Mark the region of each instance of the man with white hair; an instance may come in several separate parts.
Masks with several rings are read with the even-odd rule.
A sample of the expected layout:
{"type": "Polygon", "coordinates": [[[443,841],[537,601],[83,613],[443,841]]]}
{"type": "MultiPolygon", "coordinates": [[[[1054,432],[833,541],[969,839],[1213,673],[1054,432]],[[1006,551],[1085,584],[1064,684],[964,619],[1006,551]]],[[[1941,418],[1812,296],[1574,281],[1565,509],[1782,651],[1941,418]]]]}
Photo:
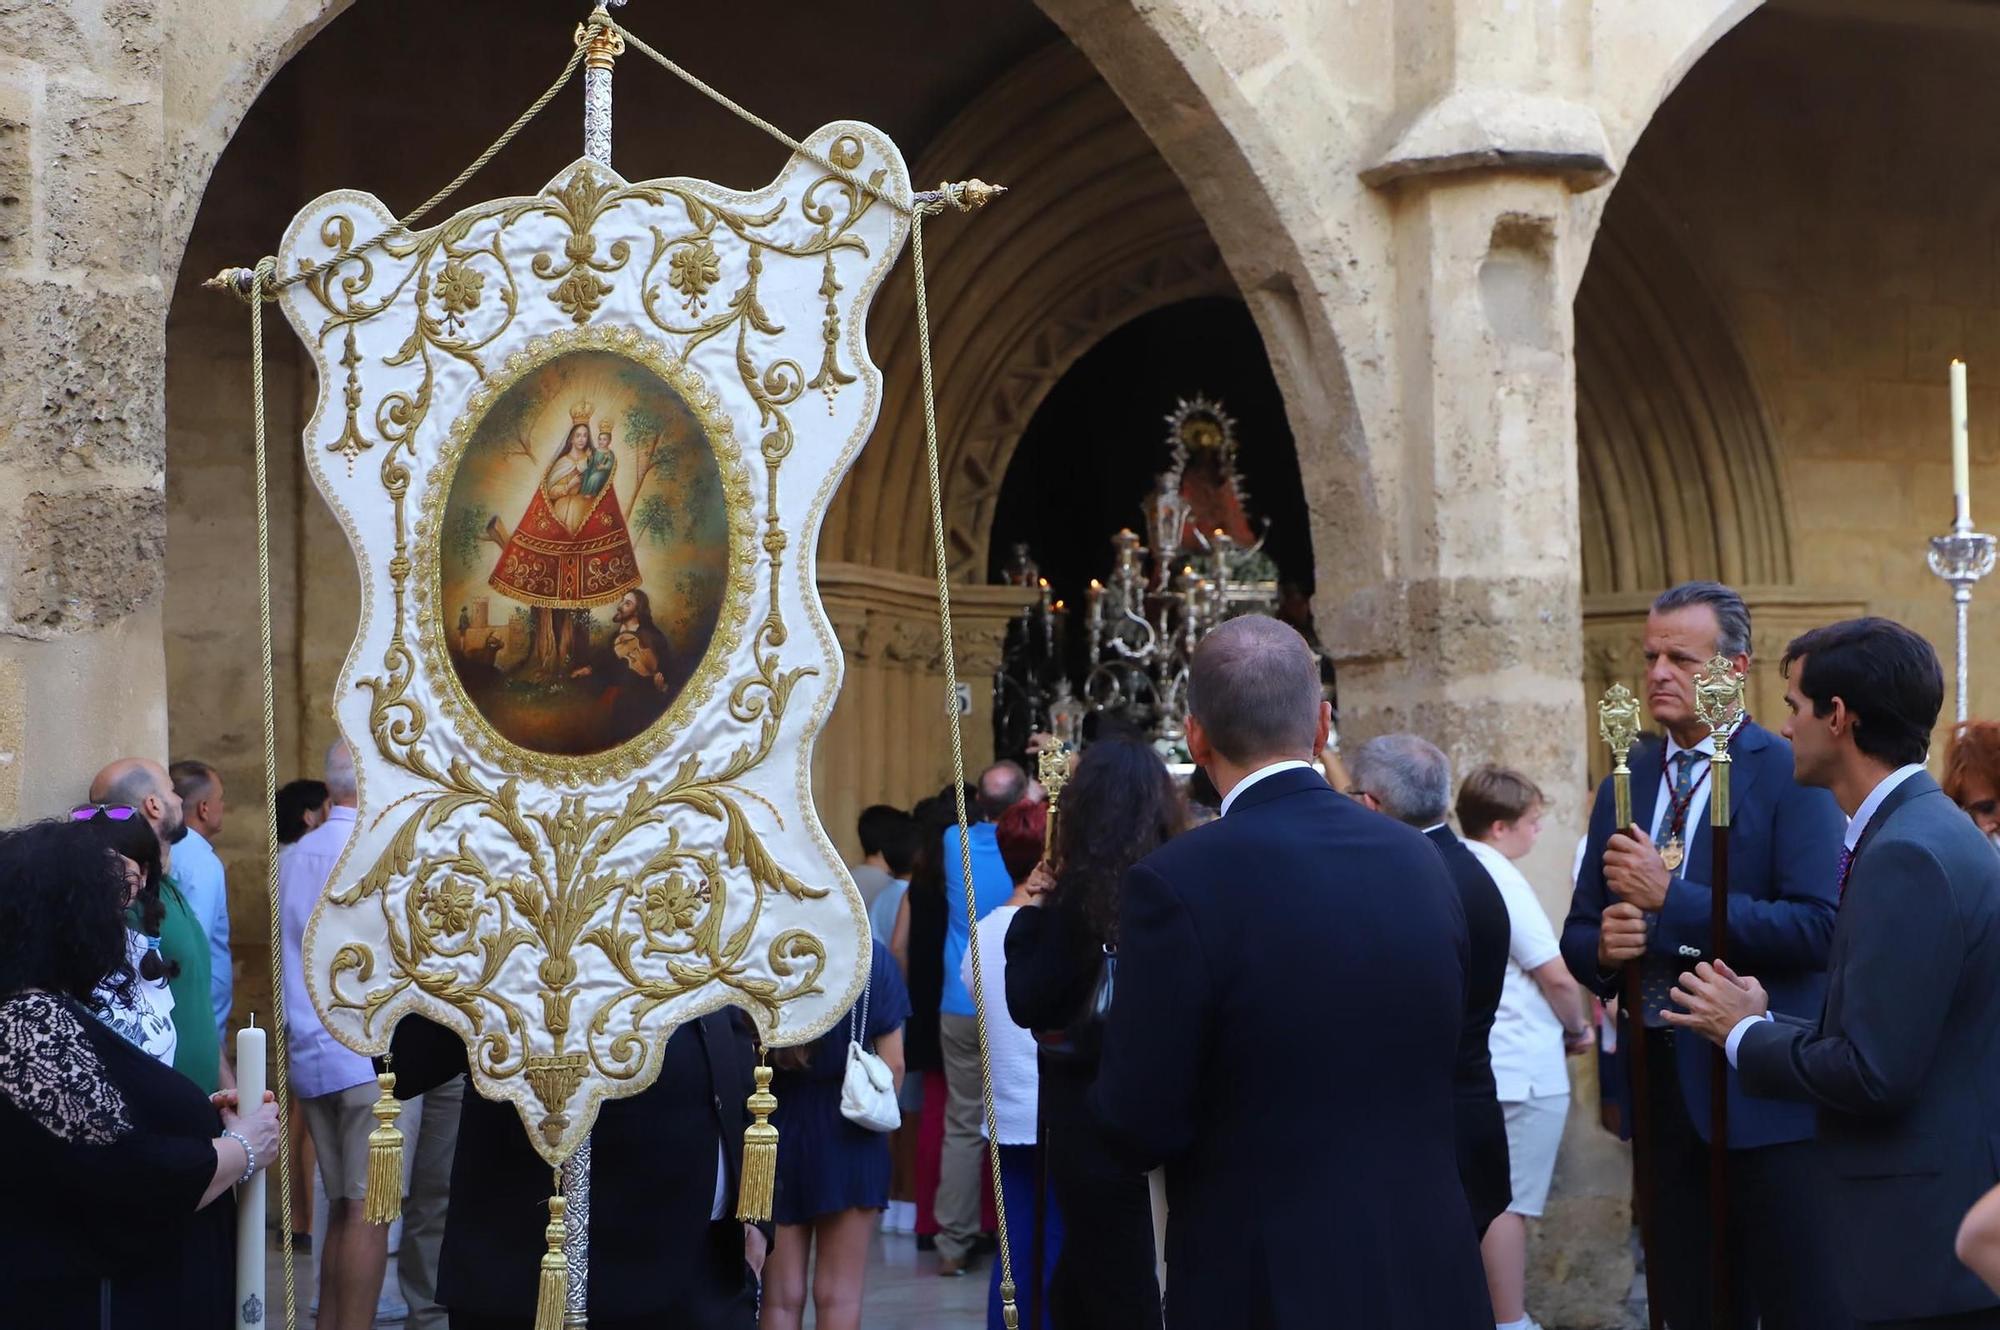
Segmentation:
{"type": "Polygon", "coordinates": [[[388,1226],[364,1223],[369,1135],[376,1125],[370,1109],[378,1096],[372,1061],[340,1044],[326,1031],[309,997],[302,964],[303,935],[355,825],[358,790],[354,759],[345,741],[337,741],[328,752],[324,777],[331,801],[326,820],[298,840],[280,860],[279,871],[287,1041],[292,1091],[297,1095],[314,1145],[328,1208],[328,1229],[321,1244],[318,1325],[324,1330],[369,1330],[374,1320],[387,1263],[388,1226]]]}
{"type": "Polygon", "coordinates": [[[1483,1236],[1490,1224],[1511,1202],[1511,1185],[1504,1116],[1498,1102],[1488,1043],[1504,984],[1511,928],[1505,901],[1492,877],[1446,824],[1452,785],[1449,759],[1436,746],[1412,734],[1390,734],[1369,741],[1354,754],[1351,764],[1354,795],[1362,804],[1419,830],[1436,846],[1459,894],[1469,943],[1465,1009],[1454,1080],[1458,1164],[1477,1231],[1483,1236]]]}

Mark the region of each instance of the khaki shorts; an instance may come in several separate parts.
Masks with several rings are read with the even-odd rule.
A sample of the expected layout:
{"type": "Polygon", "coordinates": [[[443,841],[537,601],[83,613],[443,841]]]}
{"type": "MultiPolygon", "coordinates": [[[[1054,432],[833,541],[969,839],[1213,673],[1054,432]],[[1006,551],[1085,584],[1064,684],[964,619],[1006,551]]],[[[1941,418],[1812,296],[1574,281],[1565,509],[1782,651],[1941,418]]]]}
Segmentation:
{"type": "Polygon", "coordinates": [[[1568,1113],[1570,1095],[1562,1094],[1502,1103],[1509,1151],[1512,1197],[1508,1212],[1528,1217],[1542,1216],[1568,1113]]]}
{"type": "Polygon", "coordinates": [[[371,1110],[380,1096],[377,1084],[371,1081],[339,1092],[302,1100],[300,1106],[315,1149],[322,1186],[329,1200],[362,1201],[366,1194],[369,1136],[378,1124],[371,1110]]]}

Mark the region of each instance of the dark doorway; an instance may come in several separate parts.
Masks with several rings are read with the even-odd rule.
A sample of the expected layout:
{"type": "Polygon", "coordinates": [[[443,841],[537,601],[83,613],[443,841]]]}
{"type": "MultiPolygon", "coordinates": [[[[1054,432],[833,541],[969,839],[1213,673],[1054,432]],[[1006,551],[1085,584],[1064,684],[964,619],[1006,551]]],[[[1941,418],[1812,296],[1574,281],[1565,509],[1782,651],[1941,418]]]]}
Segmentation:
{"type": "Polygon", "coordinates": [[[1111,537],[1122,527],[1142,530],[1141,502],[1170,458],[1166,418],[1181,399],[1205,393],[1236,420],[1237,458],[1253,519],[1268,523],[1267,548],[1283,579],[1311,591],[1313,566],[1308,518],[1294,443],[1259,333],[1244,303],[1231,298],[1203,298],[1178,303],[1141,316],[1112,333],[1078,360],[1048,394],[1030,421],[1003,481],[989,547],[989,579],[999,581],[1016,543],[1026,543],[1056,596],[1079,606],[1090,579],[1105,577],[1112,563],[1111,537]]]}

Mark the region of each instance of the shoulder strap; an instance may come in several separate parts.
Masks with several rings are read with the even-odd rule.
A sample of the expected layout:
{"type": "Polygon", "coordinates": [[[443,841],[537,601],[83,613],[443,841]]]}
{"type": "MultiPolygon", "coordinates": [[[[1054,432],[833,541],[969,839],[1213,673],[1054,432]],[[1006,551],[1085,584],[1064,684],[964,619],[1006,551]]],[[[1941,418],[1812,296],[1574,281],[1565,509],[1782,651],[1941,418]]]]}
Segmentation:
{"type": "Polygon", "coordinates": [[[872,947],[871,950],[870,968],[859,1003],[850,1011],[851,1029],[851,1042],[862,1045],[867,1038],[869,999],[872,986],[872,947]]]}

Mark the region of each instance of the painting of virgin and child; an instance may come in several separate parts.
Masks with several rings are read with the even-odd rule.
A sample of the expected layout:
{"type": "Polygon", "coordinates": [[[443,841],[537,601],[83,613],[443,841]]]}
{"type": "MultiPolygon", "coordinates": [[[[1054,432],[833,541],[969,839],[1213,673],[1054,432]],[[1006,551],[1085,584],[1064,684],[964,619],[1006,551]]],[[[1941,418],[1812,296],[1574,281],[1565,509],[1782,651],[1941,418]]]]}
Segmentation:
{"type": "Polygon", "coordinates": [[[675,388],[651,368],[611,350],[577,349],[542,364],[501,392],[474,426],[451,482],[440,537],[440,616],[457,627],[448,635],[452,665],[467,699],[502,738],[532,752],[560,757],[606,753],[646,732],[668,711],[704,657],[719,619],[729,576],[729,527],[718,460],[699,416],[675,388]]]}

